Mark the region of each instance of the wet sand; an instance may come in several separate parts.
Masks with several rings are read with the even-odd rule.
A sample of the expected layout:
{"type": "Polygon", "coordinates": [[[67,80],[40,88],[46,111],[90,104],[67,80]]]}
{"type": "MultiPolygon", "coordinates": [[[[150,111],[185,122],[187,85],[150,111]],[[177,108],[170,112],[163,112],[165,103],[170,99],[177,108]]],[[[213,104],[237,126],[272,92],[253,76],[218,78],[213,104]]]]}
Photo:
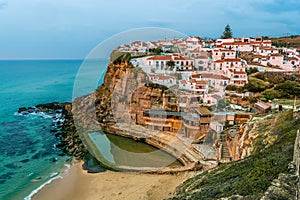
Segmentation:
{"type": "Polygon", "coordinates": [[[192,176],[193,172],[187,172],[176,175],[168,175],[146,174],[123,172],[116,172],[108,171],[101,173],[93,174],[89,174],[81,168],[81,162],[79,164],[72,166],[68,173],[64,174],[62,179],[57,179],[47,185],[40,191],[31,198],[34,200],[79,200],[138,200],[142,199],[153,200],[158,200],[167,198],[172,196],[177,186],[187,179],[192,176]]]}

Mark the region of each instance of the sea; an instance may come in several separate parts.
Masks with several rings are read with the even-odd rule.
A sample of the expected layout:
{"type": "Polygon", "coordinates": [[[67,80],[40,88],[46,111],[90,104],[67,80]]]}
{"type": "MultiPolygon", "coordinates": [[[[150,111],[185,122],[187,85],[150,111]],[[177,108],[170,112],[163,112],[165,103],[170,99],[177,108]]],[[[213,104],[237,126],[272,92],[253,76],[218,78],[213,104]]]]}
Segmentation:
{"type": "MultiPolygon", "coordinates": [[[[101,70],[102,77],[97,84],[99,85],[103,80],[104,73],[109,60],[102,60],[92,60],[83,62],[82,60],[0,60],[0,165],[0,200],[17,200],[30,199],[32,195],[46,184],[57,178],[61,178],[60,174],[69,169],[69,157],[62,154],[61,150],[55,148],[58,140],[51,131],[53,128],[53,121],[52,117],[44,113],[26,115],[21,115],[17,113],[19,107],[31,107],[41,103],[58,102],[71,102],[73,97],[73,85],[84,62],[88,70],[85,75],[99,73],[101,70]]],[[[98,85],[81,85],[77,86],[76,95],[79,96],[91,93],[98,85]]]]}
{"type": "MultiPolygon", "coordinates": [[[[28,114],[18,113],[18,109],[22,107],[33,107],[39,104],[54,102],[72,102],[74,98],[86,95],[91,93],[103,82],[107,66],[109,61],[105,59],[91,59],[87,60],[14,60],[8,61],[0,60],[0,175],[0,200],[30,200],[33,195],[52,181],[59,178],[63,178],[62,174],[67,173],[71,163],[71,158],[62,153],[62,151],[55,146],[59,141],[55,136],[55,122],[54,115],[59,115],[59,113],[51,115],[41,112],[36,112],[28,114]]],[[[100,143],[98,149],[102,157],[109,158],[117,165],[162,167],[167,166],[183,166],[178,160],[169,154],[144,143],[139,142],[126,138],[107,134],[97,133],[99,137],[100,143]]]]}

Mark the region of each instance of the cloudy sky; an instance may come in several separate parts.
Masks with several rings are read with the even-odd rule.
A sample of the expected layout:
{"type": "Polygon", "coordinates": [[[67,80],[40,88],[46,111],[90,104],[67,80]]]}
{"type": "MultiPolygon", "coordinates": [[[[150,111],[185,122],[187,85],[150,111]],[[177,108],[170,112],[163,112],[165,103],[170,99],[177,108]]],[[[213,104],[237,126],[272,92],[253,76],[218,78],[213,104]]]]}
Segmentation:
{"type": "Polygon", "coordinates": [[[68,0],[0,0],[0,59],[33,59],[62,58],[84,58],[98,44],[104,40],[120,32],[136,28],[147,27],[159,27],[173,29],[188,35],[217,38],[221,35],[226,24],[230,24],[235,37],[264,35],[273,36],[300,34],[300,0],[189,0],[153,0],[149,1],[137,0],[68,0]]]}

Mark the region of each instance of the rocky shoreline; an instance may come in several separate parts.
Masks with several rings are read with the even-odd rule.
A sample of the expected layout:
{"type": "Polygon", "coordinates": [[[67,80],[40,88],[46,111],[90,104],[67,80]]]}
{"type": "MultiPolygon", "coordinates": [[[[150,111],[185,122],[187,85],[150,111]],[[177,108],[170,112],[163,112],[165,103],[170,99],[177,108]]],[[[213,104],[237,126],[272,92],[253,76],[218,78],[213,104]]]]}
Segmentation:
{"type": "Polygon", "coordinates": [[[96,173],[105,171],[104,167],[101,167],[97,160],[96,160],[91,156],[81,140],[74,124],[72,112],[72,104],[68,102],[61,103],[57,102],[51,102],[53,103],[39,104],[33,107],[25,107],[19,108],[17,113],[20,115],[42,114],[43,113],[52,118],[53,123],[52,128],[50,132],[54,134],[55,137],[59,139],[59,143],[55,146],[62,150],[62,155],[66,155],[70,156],[70,160],[74,159],[79,160],[85,161],[82,167],[90,173],[96,173]]]}

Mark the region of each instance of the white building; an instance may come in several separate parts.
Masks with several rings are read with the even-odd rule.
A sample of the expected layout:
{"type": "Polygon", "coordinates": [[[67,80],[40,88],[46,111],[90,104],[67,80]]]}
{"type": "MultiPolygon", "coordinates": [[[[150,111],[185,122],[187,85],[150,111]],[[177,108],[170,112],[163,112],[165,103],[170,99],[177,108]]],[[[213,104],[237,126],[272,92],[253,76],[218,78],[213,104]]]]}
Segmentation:
{"type": "Polygon", "coordinates": [[[232,59],[236,58],[236,52],[235,50],[225,49],[215,49],[213,50],[212,51],[212,58],[215,62],[215,60],[228,59],[232,59]]]}
{"type": "Polygon", "coordinates": [[[170,87],[176,84],[176,78],[172,76],[163,75],[153,74],[148,74],[150,80],[155,83],[167,86],[168,87],[170,87]]]}

